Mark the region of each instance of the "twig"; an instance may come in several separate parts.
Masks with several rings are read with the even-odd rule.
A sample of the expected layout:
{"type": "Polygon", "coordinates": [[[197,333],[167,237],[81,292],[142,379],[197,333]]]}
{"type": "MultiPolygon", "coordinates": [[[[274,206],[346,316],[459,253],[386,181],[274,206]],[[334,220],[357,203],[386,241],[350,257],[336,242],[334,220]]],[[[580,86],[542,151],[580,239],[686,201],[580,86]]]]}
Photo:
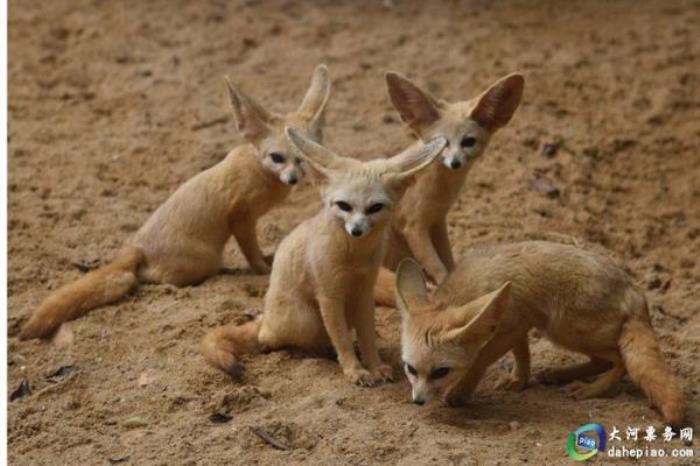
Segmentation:
{"type": "Polygon", "coordinates": [[[220,124],[227,123],[230,119],[226,116],[222,116],[216,118],[199,123],[192,126],[191,129],[194,131],[196,131],[214,126],[220,124]]]}
{"type": "Polygon", "coordinates": [[[289,449],[287,446],[281,443],[275,439],[266,431],[260,427],[251,427],[251,430],[260,438],[265,442],[271,446],[276,449],[285,451],[289,449]]]}

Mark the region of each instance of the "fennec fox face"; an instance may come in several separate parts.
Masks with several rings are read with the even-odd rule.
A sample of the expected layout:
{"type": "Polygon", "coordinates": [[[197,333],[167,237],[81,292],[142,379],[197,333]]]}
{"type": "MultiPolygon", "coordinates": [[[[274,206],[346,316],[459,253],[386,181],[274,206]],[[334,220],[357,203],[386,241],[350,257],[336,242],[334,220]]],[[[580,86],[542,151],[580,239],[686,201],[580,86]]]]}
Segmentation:
{"type": "Polygon", "coordinates": [[[387,159],[380,158],[365,162],[339,156],[320,145],[304,137],[295,129],[289,127],[288,132],[290,140],[299,148],[298,154],[302,157],[328,181],[322,195],[326,213],[336,219],[347,234],[354,238],[360,238],[377,229],[381,230],[389,222],[394,207],[405,190],[406,180],[432,161],[437,152],[445,146],[445,138],[437,138],[425,145],[425,149],[408,151],[387,159]]]}
{"type": "Polygon", "coordinates": [[[361,237],[367,234],[376,226],[382,227],[390,218],[394,203],[393,197],[379,179],[371,180],[364,182],[360,179],[349,177],[345,180],[337,179],[335,183],[326,190],[324,200],[330,212],[343,226],[346,232],[353,237],[361,237]]]}
{"type": "Polygon", "coordinates": [[[290,144],[284,133],[285,126],[294,126],[317,142],[322,140],[322,126],[324,122],[324,113],[330,94],[330,77],[326,65],[320,65],[315,69],[311,84],[298,110],[283,115],[268,112],[229,81],[226,80],[236,124],[239,131],[247,141],[256,147],[258,159],[262,168],[283,183],[294,186],[302,179],[305,173],[299,157],[295,156],[290,144]]]}
{"type": "Polygon", "coordinates": [[[413,260],[404,260],[397,271],[397,304],[402,314],[401,349],[405,372],[412,386],[412,401],[421,406],[436,397],[443,397],[466,376],[478,356],[479,351],[496,332],[501,317],[507,308],[510,289],[510,283],[465,305],[449,307],[445,309],[429,304],[425,280],[418,265],[413,260]]]}
{"type": "Polygon", "coordinates": [[[521,100],[524,86],[524,78],[519,74],[511,74],[499,80],[479,96],[468,101],[452,103],[437,99],[406,78],[396,73],[391,72],[385,75],[390,99],[402,118],[416,137],[424,141],[436,137],[445,137],[448,142],[441,156],[442,164],[450,170],[459,170],[465,168],[482,154],[487,146],[492,134],[510,121],[521,100]]]}

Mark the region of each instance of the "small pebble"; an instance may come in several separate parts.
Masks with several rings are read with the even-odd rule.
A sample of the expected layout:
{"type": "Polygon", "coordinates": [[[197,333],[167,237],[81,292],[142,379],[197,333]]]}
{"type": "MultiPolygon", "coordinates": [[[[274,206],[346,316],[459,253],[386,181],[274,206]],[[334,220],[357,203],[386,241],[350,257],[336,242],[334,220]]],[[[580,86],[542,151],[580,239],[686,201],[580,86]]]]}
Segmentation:
{"type": "Polygon", "coordinates": [[[542,154],[547,157],[554,157],[557,153],[561,147],[561,142],[552,142],[554,143],[549,143],[545,144],[542,150],[542,154]]]}

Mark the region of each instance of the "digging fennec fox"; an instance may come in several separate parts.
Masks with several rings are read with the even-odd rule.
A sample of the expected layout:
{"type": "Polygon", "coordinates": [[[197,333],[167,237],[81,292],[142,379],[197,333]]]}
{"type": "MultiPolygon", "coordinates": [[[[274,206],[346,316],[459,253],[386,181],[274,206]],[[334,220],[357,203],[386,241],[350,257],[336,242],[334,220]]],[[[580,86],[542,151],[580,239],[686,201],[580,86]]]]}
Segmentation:
{"type": "Polygon", "coordinates": [[[386,242],[386,228],[409,179],[433,160],[446,144],[443,138],[409,149],[394,157],[363,162],[339,156],[290,128],[289,137],[298,148],[300,154],[326,181],[323,191],[323,208],[318,214],[302,223],[281,242],[276,253],[262,315],[255,320],[241,325],[227,325],[213,330],[204,337],[201,347],[205,358],[215,366],[234,376],[240,375],[242,368],[238,360],[243,353],[293,347],[314,351],[334,348],[344,374],[354,383],[370,386],[392,378],[391,367],[381,361],[377,351],[374,318],[373,288],[384,254],[386,242]],[[354,350],[352,334],[355,329],[363,364],[359,360],[354,350]]]}
{"type": "Polygon", "coordinates": [[[20,339],[48,337],[65,321],[77,318],[93,308],[116,301],[131,291],[140,282],[169,283],[178,286],[195,284],[216,273],[221,268],[223,248],[232,234],[255,273],[268,273],[270,269],[259,247],[256,236],[256,220],[284,200],[304,173],[284,133],[285,125],[295,125],[314,139],[320,141],[325,109],[330,93],[330,79],[326,65],[319,65],[301,105],[296,111],[283,115],[269,113],[228,81],[228,89],[237,128],[247,142],[231,151],[224,160],[181,185],[154,213],[127,243],[114,261],[57,290],[41,303],[21,330],[20,339]]]}
{"type": "Polygon", "coordinates": [[[497,81],[479,96],[470,100],[452,103],[437,99],[408,79],[396,73],[390,72],[385,75],[388,92],[392,103],[415,137],[419,139],[416,144],[438,137],[445,137],[448,142],[440,157],[431,165],[417,176],[414,184],[410,186],[398,207],[392,225],[392,236],[390,240],[384,265],[392,270],[406,257],[414,257],[435,283],[440,283],[454,266],[454,262],[447,230],[447,214],[457,198],[469,171],[485,150],[493,134],[499,129],[507,125],[520,103],[524,87],[524,77],[519,74],[510,74],[497,81]]]}
{"type": "Polygon", "coordinates": [[[411,383],[413,401],[421,405],[436,395],[442,395],[451,404],[457,404],[472,393],[489,365],[511,350],[516,360],[511,375],[499,384],[522,390],[530,378],[530,359],[527,335],[531,328],[537,328],[553,343],[588,356],[591,361],[579,365],[543,372],[539,377],[542,382],[567,384],[566,389],[576,400],[605,395],[627,372],[671,426],[680,426],[684,416],[681,389],[676,379],[667,369],[651,324],[645,297],[630,276],[609,259],[572,246],[540,241],[533,241],[476,249],[469,252],[429,300],[420,268],[411,259],[402,262],[397,273],[397,299],[402,315],[402,356],[406,373],[411,383]],[[599,376],[589,384],[578,379],[599,376]]]}

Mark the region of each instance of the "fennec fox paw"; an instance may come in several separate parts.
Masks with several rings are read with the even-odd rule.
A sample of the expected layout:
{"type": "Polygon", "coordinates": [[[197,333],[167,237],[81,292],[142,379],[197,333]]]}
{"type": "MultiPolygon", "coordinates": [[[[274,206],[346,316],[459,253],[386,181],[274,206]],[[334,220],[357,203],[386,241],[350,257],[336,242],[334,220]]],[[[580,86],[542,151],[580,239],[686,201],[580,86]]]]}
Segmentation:
{"type": "Polygon", "coordinates": [[[494,388],[498,389],[502,389],[514,391],[521,391],[526,388],[528,384],[528,380],[526,378],[520,377],[513,375],[508,375],[503,377],[495,383],[494,388]]]}
{"type": "Polygon", "coordinates": [[[445,393],[443,398],[446,404],[451,407],[460,407],[466,405],[471,397],[471,392],[474,390],[466,386],[464,380],[463,382],[452,387],[445,393]]]}
{"type": "Polygon", "coordinates": [[[344,374],[349,378],[351,382],[361,386],[370,387],[377,385],[381,380],[367,370],[363,368],[352,368],[344,371],[344,374]]]}
{"type": "Polygon", "coordinates": [[[394,379],[393,374],[393,369],[390,365],[386,364],[381,364],[378,368],[372,371],[373,376],[380,382],[393,382],[394,379]]]}
{"type": "Polygon", "coordinates": [[[452,394],[445,397],[445,401],[448,406],[454,408],[465,406],[467,404],[468,398],[467,396],[461,393],[456,394],[452,394]]]}
{"type": "Polygon", "coordinates": [[[603,396],[605,392],[601,390],[595,383],[588,383],[580,381],[575,381],[564,386],[564,391],[570,396],[576,400],[581,400],[603,396]]]}

